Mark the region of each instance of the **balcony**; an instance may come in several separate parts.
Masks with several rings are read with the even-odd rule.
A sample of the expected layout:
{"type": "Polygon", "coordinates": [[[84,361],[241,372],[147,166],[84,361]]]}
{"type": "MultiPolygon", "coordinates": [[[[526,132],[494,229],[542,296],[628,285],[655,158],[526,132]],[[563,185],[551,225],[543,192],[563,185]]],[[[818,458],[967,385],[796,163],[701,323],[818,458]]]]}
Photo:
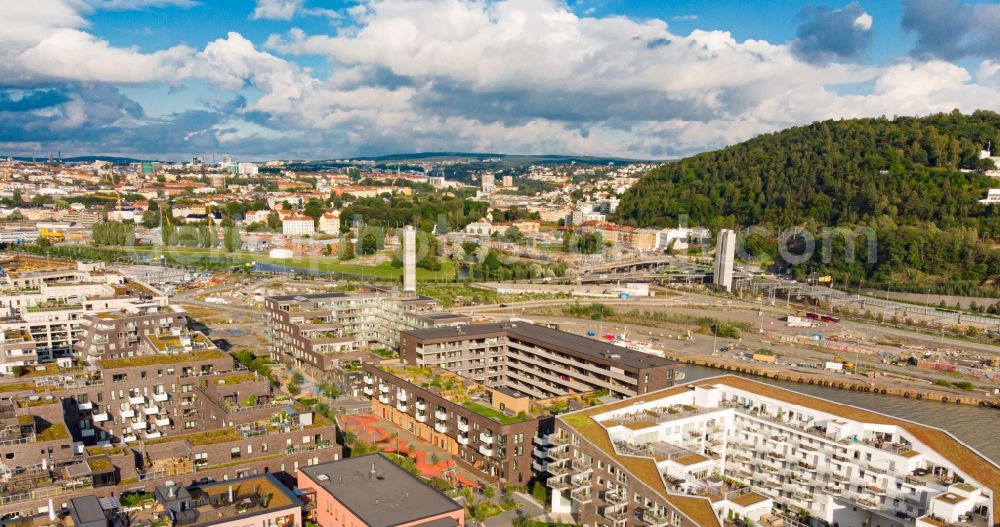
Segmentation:
{"type": "Polygon", "coordinates": [[[419,422],[423,423],[427,421],[426,413],[418,411],[415,416],[415,419],[419,422]]]}
{"type": "Polygon", "coordinates": [[[436,419],[442,421],[446,420],[447,418],[447,414],[444,410],[438,409],[437,409],[434,414],[436,419]]]}
{"type": "Polygon", "coordinates": [[[403,401],[397,401],[396,407],[398,411],[402,412],[406,412],[408,408],[406,403],[403,401]]]}
{"type": "Polygon", "coordinates": [[[145,430],[147,429],[147,425],[146,421],[133,421],[131,424],[131,428],[134,430],[145,430]]]}
{"type": "Polygon", "coordinates": [[[627,497],[623,491],[617,490],[614,491],[610,490],[604,492],[603,502],[604,501],[609,504],[614,505],[621,505],[627,503],[627,497]]]}
{"type": "Polygon", "coordinates": [[[467,421],[460,419],[457,425],[457,429],[462,432],[468,432],[469,428],[468,421],[467,421]]]}
{"type": "Polygon", "coordinates": [[[539,436],[535,435],[537,436],[533,436],[533,442],[535,445],[547,447],[553,445],[548,435],[543,436],[539,436]]]}
{"type": "Polygon", "coordinates": [[[469,445],[469,440],[467,435],[465,435],[460,434],[457,438],[457,442],[462,445],[467,446],[469,445]]]}
{"type": "Polygon", "coordinates": [[[374,394],[374,392],[373,388],[369,386],[365,386],[363,389],[363,393],[366,395],[370,396],[374,394]]]}
{"type": "Polygon", "coordinates": [[[642,517],[642,521],[652,526],[665,526],[667,523],[667,517],[665,512],[652,509],[647,509],[643,511],[642,517]]]}
{"type": "Polygon", "coordinates": [[[145,439],[154,439],[162,437],[162,433],[157,430],[152,431],[146,434],[145,439]]]}
{"type": "Polygon", "coordinates": [[[601,514],[601,516],[612,522],[613,524],[617,525],[625,523],[628,517],[626,511],[618,511],[614,509],[610,508],[603,508],[601,514]]]}
{"type": "Polygon", "coordinates": [[[434,428],[435,431],[442,434],[447,432],[447,426],[444,422],[440,422],[440,421],[435,423],[434,428]]]}
{"type": "Polygon", "coordinates": [[[154,405],[155,406],[145,407],[143,410],[144,414],[148,416],[151,415],[155,415],[161,412],[159,407],[154,405]]]}
{"type": "Polygon", "coordinates": [[[557,477],[555,478],[549,478],[547,483],[550,488],[555,491],[564,491],[572,488],[574,486],[569,482],[568,478],[562,477],[557,477]]]}
{"type": "Polygon", "coordinates": [[[564,460],[570,458],[570,452],[565,449],[550,449],[548,452],[548,457],[557,460],[564,460]]]}
{"type": "Polygon", "coordinates": [[[387,394],[391,391],[389,385],[383,384],[379,384],[379,389],[380,393],[387,394]]]}
{"type": "Polygon", "coordinates": [[[81,411],[91,410],[93,407],[93,403],[89,402],[84,402],[86,403],[78,403],[78,409],[81,411]]]}
{"type": "Polygon", "coordinates": [[[165,393],[157,393],[153,395],[153,400],[156,402],[164,402],[168,401],[170,397],[169,394],[165,393]]]}
{"type": "Polygon", "coordinates": [[[418,399],[415,403],[415,406],[417,410],[421,411],[425,411],[426,409],[426,403],[422,400],[418,399]]]}
{"type": "Polygon", "coordinates": [[[493,436],[490,434],[484,432],[480,434],[479,438],[480,442],[485,444],[486,445],[492,445],[493,441],[493,436]]]}
{"type": "Polygon", "coordinates": [[[378,399],[380,403],[385,404],[389,404],[391,400],[389,396],[385,394],[381,394],[378,399]]]}
{"type": "Polygon", "coordinates": [[[375,384],[374,383],[374,377],[367,375],[363,378],[363,380],[364,384],[369,385],[375,384]]]}
{"type": "Polygon", "coordinates": [[[537,458],[542,459],[544,459],[548,457],[548,451],[536,448],[535,448],[533,449],[532,450],[532,455],[537,458]]]}
{"type": "Polygon", "coordinates": [[[479,453],[484,456],[489,457],[493,456],[493,451],[492,447],[485,445],[480,445],[479,449],[479,453]]]}
{"type": "Polygon", "coordinates": [[[158,426],[163,427],[172,425],[171,424],[171,420],[168,416],[163,418],[155,420],[155,424],[158,426]]]}
{"type": "Polygon", "coordinates": [[[120,416],[124,419],[130,419],[135,417],[135,411],[130,408],[131,409],[121,411],[120,416]]]}
{"type": "Polygon", "coordinates": [[[570,498],[574,501],[581,504],[585,503],[589,503],[593,498],[593,493],[590,486],[582,487],[572,490],[570,494],[570,498]]]}
{"type": "Polygon", "coordinates": [[[397,391],[396,396],[397,401],[405,403],[408,399],[408,395],[405,391],[399,390],[401,391],[397,391]]]}
{"type": "Polygon", "coordinates": [[[536,461],[532,463],[532,468],[534,472],[539,473],[546,473],[548,470],[548,463],[536,461]]]}
{"type": "Polygon", "coordinates": [[[93,421],[96,423],[105,422],[109,420],[110,418],[109,414],[106,412],[101,412],[103,413],[95,414],[93,417],[93,421]]]}
{"type": "Polygon", "coordinates": [[[122,441],[126,443],[130,443],[138,441],[137,435],[131,434],[123,436],[122,441]]]}
{"type": "Polygon", "coordinates": [[[146,401],[144,396],[140,395],[138,396],[133,396],[129,398],[128,403],[134,405],[141,405],[145,404],[146,401]]]}

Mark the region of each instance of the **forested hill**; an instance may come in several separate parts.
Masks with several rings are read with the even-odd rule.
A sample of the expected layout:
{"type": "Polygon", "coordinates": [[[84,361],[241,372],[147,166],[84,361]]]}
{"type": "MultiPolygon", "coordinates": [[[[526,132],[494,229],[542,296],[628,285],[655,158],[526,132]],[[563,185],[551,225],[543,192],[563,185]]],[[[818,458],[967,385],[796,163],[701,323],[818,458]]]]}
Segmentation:
{"type": "Polygon", "coordinates": [[[760,225],[776,228],[799,226],[816,229],[828,226],[871,226],[879,233],[880,261],[851,266],[832,264],[825,270],[847,274],[856,281],[863,277],[887,281],[923,281],[932,276],[937,281],[992,284],[1000,275],[1000,259],[982,243],[1000,237],[1000,211],[979,203],[991,185],[991,178],[975,171],[992,164],[978,159],[978,153],[990,143],[1000,150],[1000,115],[983,110],[967,115],[956,112],[917,118],[863,119],[821,122],[764,135],[734,146],[669,163],[649,173],[624,195],[617,213],[621,222],[642,226],[672,226],[680,215],[688,214],[691,224],[715,228],[760,225]]]}

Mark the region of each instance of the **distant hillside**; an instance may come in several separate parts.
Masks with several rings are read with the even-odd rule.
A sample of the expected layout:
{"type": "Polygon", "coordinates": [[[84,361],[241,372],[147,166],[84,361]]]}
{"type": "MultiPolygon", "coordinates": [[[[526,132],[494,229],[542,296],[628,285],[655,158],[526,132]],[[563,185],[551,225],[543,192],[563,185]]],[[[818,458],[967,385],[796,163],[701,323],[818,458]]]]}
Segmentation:
{"type": "MultiPolygon", "coordinates": [[[[75,157],[62,158],[60,162],[71,163],[91,163],[97,161],[106,161],[115,164],[124,164],[137,163],[143,161],[134,158],[111,156],[79,156],[75,157]]],[[[33,158],[29,156],[9,156],[13,159],[20,161],[32,161],[33,158]]],[[[48,158],[44,156],[34,157],[34,161],[43,162],[48,158]]],[[[0,158],[6,158],[7,156],[0,155],[0,158]]]]}
{"type": "MultiPolygon", "coordinates": [[[[1000,276],[1000,257],[984,243],[1000,236],[1000,210],[979,203],[991,186],[1000,187],[1000,183],[974,170],[987,166],[977,155],[987,144],[1000,145],[1000,114],[981,111],[966,116],[957,112],[918,118],[864,119],[820,122],[765,135],[727,148],[690,157],[653,170],[623,196],[618,212],[620,221],[636,225],[671,226],[682,213],[690,216],[690,222],[715,228],[760,225],[775,228],[804,226],[816,232],[826,226],[869,226],[878,233],[879,261],[845,264],[842,257],[824,266],[817,254],[813,261],[797,267],[804,274],[809,268],[837,274],[854,281],[903,282],[912,285],[931,282],[957,290],[981,285],[992,286],[1000,276]]],[[[760,249],[776,256],[775,241],[753,240],[760,249]]]]}
{"type": "Polygon", "coordinates": [[[535,155],[485,153],[441,152],[424,152],[426,153],[395,154],[373,157],[363,157],[353,158],[357,160],[369,160],[379,162],[391,162],[395,161],[416,162],[442,161],[449,160],[471,160],[482,161],[490,159],[502,160],[503,162],[517,164],[546,163],[567,163],[574,162],[586,164],[629,163],[639,161],[625,158],[561,155],[555,154],[535,155]]]}

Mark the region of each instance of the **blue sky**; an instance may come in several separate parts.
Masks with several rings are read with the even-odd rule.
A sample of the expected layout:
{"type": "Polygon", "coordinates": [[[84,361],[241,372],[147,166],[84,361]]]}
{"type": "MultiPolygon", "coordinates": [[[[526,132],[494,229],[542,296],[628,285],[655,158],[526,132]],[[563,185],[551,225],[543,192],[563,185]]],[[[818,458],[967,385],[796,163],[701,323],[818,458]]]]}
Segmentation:
{"type": "Polygon", "coordinates": [[[304,0],[35,0],[28,2],[0,2],[0,155],[62,151],[64,155],[115,154],[166,159],[229,153],[244,159],[322,158],[438,150],[556,153],[671,158],[735,143],[758,134],[822,119],[1000,108],[1000,4],[954,0],[915,0],[870,2],[570,0],[370,0],[359,2],[304,0]]]}

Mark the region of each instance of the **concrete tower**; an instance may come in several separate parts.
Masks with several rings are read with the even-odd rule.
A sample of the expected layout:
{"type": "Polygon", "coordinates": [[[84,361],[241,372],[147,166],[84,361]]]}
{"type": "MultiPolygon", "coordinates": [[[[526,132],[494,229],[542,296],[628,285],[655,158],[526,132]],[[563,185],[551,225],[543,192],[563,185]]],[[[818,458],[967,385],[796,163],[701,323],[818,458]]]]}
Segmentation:
{"type": "Polygon", "coordinates": [[[731,292],[733,279],[733,271],[736,241],[737,240],[735,231],[727,229],[719,232],[714,263],[714,270],[713,283],[717,288],[727,292],[731,292]]]}
{"type": "Polygon", "coordinates": [[[416,292],[416,234],[413,226],[408,225],[404,228],[403,237],[403,291],[408,292],[416,292]]]}

